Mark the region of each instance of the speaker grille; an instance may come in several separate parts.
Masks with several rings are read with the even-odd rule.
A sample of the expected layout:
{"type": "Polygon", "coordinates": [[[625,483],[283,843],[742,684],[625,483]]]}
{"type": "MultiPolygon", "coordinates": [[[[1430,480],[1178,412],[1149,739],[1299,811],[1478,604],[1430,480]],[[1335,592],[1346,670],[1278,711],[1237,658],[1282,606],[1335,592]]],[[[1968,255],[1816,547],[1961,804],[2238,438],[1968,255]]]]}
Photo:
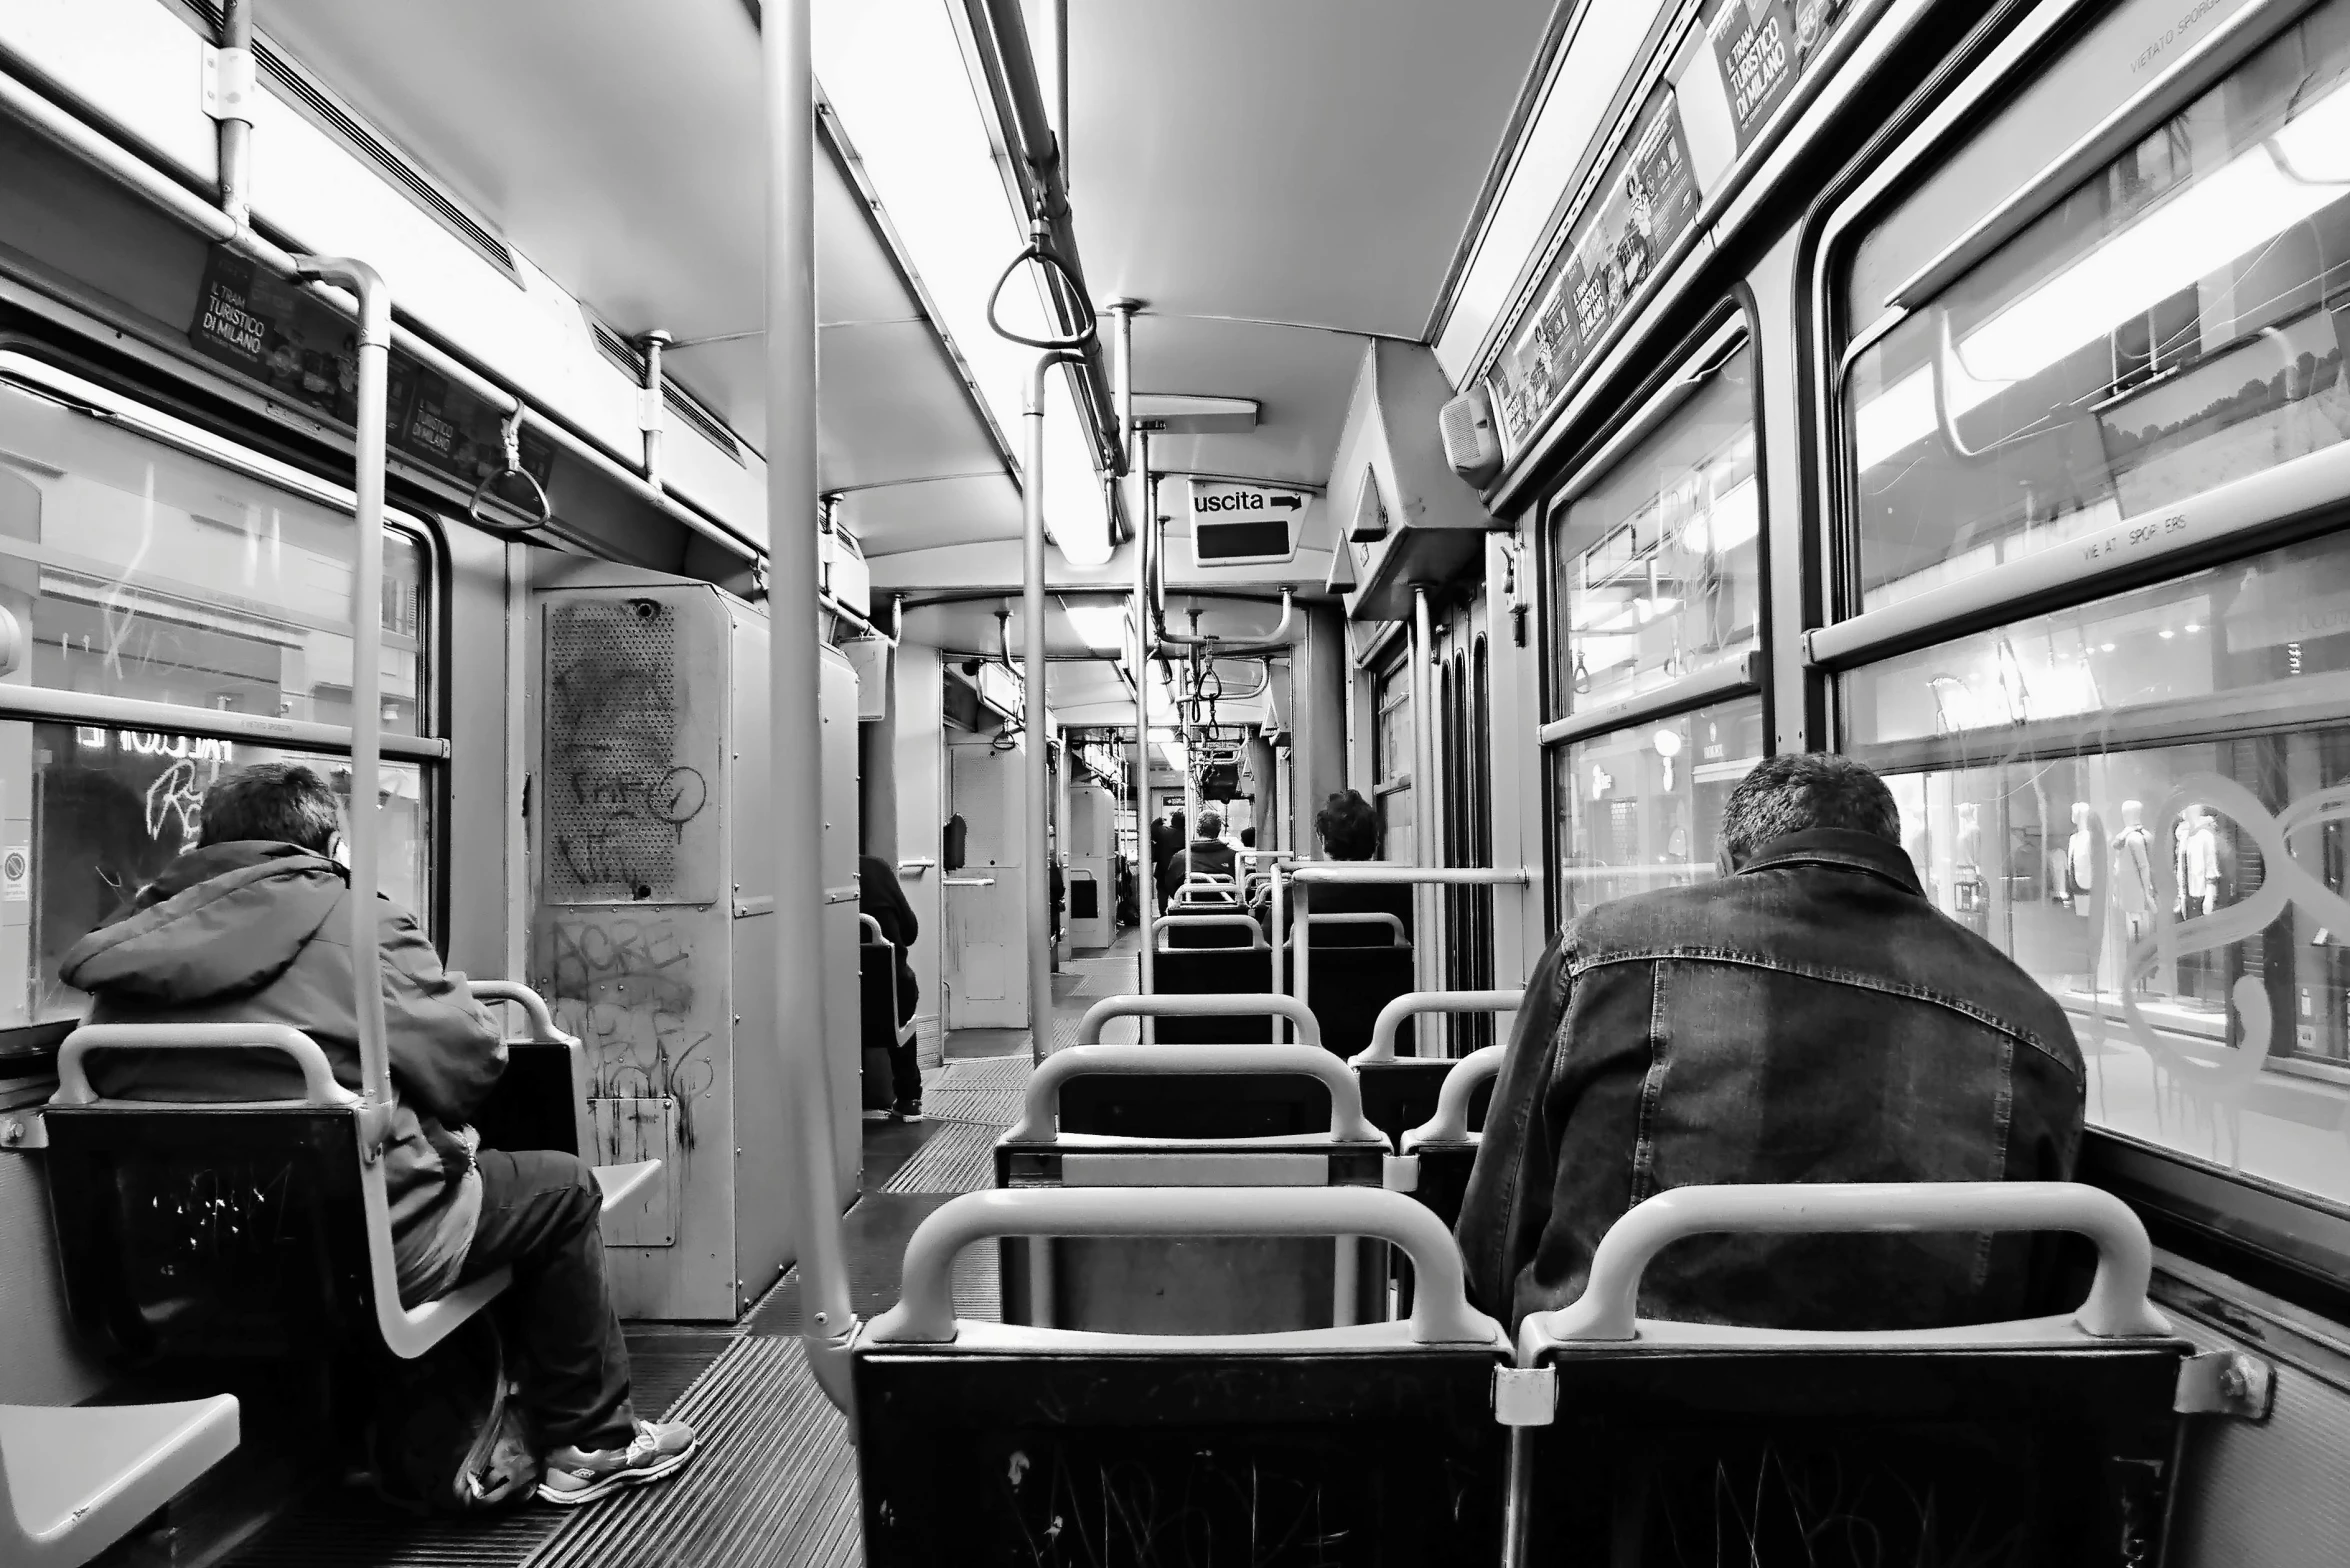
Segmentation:
{"type": "Polygon", "coordinates": [[[701,809],[699,775],[678,763],[677,619],[671,607],[649,598],[562,601],[551,606],[548,621],[550,761],[547,877],[554,896],[568,902],[669,901],[676,895],[682,824],[701,809]]]}

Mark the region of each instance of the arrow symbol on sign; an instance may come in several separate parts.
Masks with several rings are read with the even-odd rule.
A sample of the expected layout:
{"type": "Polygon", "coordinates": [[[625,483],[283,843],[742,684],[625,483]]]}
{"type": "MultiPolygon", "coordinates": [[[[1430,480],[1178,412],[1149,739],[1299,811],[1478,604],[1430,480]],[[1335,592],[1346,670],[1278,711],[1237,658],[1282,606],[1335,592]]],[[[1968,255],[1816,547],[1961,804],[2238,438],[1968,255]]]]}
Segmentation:
{"type": "Polygon", "coordinates": [[[1269,505],[1276,509],[1298,510],[1302,508],[1302,498],[1293,494],[1276,494],[1269,497],[1269,505]]]}

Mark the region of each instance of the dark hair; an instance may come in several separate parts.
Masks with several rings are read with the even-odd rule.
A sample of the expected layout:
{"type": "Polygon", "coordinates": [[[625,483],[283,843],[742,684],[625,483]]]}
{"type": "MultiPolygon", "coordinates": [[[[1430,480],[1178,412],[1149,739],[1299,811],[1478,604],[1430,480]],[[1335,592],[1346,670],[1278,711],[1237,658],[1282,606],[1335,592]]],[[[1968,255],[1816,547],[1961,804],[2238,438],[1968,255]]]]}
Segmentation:
{"type": "Polygon", "coordinates": [[[1254,848],[1256,843],[1256,835],[1255,830],[1253,826],[1243,828],[1239,835],[1241,846],[1245,848],[1254,848]]]}
{"type": "Polygon", "coordinates": [[[1201,840],[1210,840],[1220,838],[1224,825],[1224,820],[1220,812],[1212,808],[1203,808],[1198,821],[1196,837],[1201,840]]]}
{"type": "Polygon", "coordinates": [[[1775,756],[1758,764],[1732,791],[1724,808],[1720,844],[1730,866],[1735,868],[1772,840],[1807,829],[1836,828],[1872,834],[1897,845],[1901,844],[1899,810],[1884,782],[1865,764],[1830,752],[1775,756]]]}
{"type": "Polygon", "coordinates": [[[1379,847],[1380,823],[1375,809],[1359,792],[1349,789],[1329,795],[1315,817],[1316,830],[1331,857],[1342,860],[1368,860],[1375,857],[1379,847]]]}
{"type": "Polygon", "coordinates": [[[306,765],[264,761],[220,776],[204,793],[197,847],[248,840],[290,843],[319,855],[328,854],[340,829],[339,799],[323,777],[306,765]]]}

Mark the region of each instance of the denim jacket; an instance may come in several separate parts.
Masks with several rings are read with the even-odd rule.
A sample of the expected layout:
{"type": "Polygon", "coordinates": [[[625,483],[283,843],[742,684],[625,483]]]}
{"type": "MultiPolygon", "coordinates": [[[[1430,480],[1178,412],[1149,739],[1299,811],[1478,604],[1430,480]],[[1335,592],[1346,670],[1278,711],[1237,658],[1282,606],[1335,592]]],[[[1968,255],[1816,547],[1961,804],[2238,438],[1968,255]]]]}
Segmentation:
{"type": "MultiPolygon", "coordinates": [[[[1514,1326],[1526,1313],[1566,1305],[1582,1292],[1595,1246],[1615,1218],[1661,1189],[1711,1183],[2070,1179],[2082,1135],[2084,1063],[2059,1004],[2003,953],[1932,907],[1900,847],[1858,831],[1808,830],[1767,843],[1740,871],[1717,881],[1626,898],[1594,909],[1554,941],[1533,978],[1496,1086],[1457,1232],[1476,1300],[1514,1326]]],[[[1990,1321],[2048,1310],[2057,1245],[2021,1234],[1698,1237],[1667,1247],[1645,1271],[1643,1316],[1788,1328],[1913,1328],[1990,1321]]]]}

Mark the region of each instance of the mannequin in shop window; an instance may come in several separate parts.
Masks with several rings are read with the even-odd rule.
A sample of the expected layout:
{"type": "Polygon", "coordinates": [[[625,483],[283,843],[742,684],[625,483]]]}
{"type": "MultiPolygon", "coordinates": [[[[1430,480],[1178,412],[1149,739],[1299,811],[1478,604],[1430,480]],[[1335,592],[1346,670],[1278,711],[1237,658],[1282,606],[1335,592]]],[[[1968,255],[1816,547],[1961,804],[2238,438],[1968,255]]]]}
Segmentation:
{"type": "MultiPolygon", "coordinates": [[[[2190,922],[2216,908],[2222,897],[2221,849],[2215,823],[2208,809],[2199,805],[2186,807],[2174,829],[2174,868],[2178,884],[2173,913],[2190,922]]],[[[2214,977],[2209,955],[2199,951],[2183,952],[2178,961],[2178,993],[2202,1003],[2216,999],[2204,995],[2206,979],[2214,977]]]]}
{"type": "Polygon", "coordinates": [[[2111,873],[2115,902],[2125,922],[2128,943],[2135,944],[2150,926],[2156,886],[2151,874],[2151,836],[2142,823],[2143,804],[2135,799],[2121,802],[2122,829],[2111,840],[2111,873]]]}
{"type": "Polygon", "coordinates": [[[2087,802],[2074,802],[2071,809],[2073,831],[2068,841],[2065,863],[2065,890],[2068,902],[2084,919],[2089,915],[2097,884],[2097,863],[2099,859],[2099,834],[2092,809],[2087,802]]]}

